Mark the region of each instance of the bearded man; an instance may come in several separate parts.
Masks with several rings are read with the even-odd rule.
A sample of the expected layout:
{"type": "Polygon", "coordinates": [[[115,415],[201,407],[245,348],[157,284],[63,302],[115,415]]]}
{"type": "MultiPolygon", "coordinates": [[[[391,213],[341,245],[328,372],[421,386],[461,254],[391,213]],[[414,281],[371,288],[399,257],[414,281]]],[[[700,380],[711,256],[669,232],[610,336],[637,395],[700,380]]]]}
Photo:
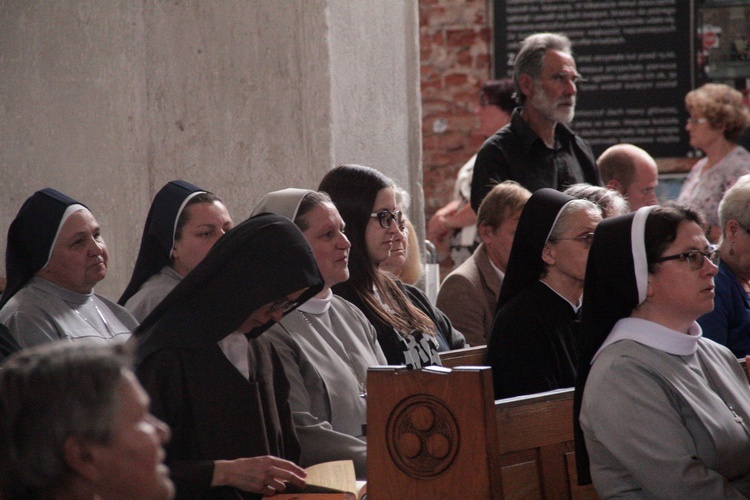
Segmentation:
{"type": "Polygon", "coordinates": [[[471,204],[475,211],[494,185],[508,179],[516,181],[532,192],[544,187],[563,190],[573,184],[584,182],[594,185],[602,184],[591,148],[587,142],[578,136],[567,126],[574,118],[577,91],[576,82],[580,77],[572,56],[570,40],[564,35],[549,33],[532,34],[524,40],[515,59],[513,73],[516,100],[521,105],[512,113],[511,122],[488,139],[478,152],[471,189],[471,204]]]}

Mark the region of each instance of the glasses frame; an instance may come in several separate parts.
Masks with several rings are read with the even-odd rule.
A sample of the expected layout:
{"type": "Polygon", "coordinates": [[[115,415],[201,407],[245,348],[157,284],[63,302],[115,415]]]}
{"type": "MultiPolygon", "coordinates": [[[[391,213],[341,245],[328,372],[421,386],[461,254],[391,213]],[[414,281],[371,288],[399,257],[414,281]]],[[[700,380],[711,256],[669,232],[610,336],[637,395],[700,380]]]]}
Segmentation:
{"type": "Polygon", "coordinates": [[[594,237],[595,233],[594,232],[590,232],[579,236],[566,238],[557,238],[553,240],[550,240],[552,243],[564,240],[573,240],[578,241],[583,244],[586,248],[590,248],[593,242],[594,237]]]}
{"type": "Polygon", "coordinates": [[[400,228],[402,224],[403,218],[403,213],[400,211],[391,212],[386,209],[384,209],[378,212],[374,212],[370,214],[370,218],[377,218],[379,224],[383,229],[390,227],[391,223],[395,220],[400,228]]]}
{"type": "Polygon", "coordinates": [[[691,269],[696,271],[702,269],[707,259],[712,264],[717,266],[718,256],[718,245],[710,245],[707,253],[696,249],[681,253],[662,257],[659,258],[654,261],[656,264],[671,260],[679,260],[682,262],[688,262],[691,269]],[[700,254],[700,259],[695,258],[700,254]]]}

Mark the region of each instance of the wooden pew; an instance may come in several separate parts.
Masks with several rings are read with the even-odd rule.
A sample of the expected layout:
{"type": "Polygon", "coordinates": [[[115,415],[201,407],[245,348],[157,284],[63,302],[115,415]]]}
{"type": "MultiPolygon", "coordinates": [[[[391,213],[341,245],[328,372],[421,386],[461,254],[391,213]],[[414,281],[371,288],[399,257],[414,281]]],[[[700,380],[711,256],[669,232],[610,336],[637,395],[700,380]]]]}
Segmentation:
{"type": "Polygon", "coordinates": [[[436,368],[419,371],[407,371],[398,367],[379,367],[368,371],[368,493],[373,500],[407,498],[485,498],[500,499],[535,498],[596,498],[593,487],[576,487],[573,445],[572,406],[573,389],[569,389],[493,402],[491,370],[487,367],[436,368]]]}
{"type": "MultiPolygon", "coordinates": [[[[577,483],[573,437],[573,388],[493,401],[491,368],[466,366],[451,370],[441,366],[414,372],[400,367],[372,367],[368,372],[368,495],[374,500],[422,498],[471,498],[514,499],[527,498],[581,499],[598,498],[592,486],[579,487],[577,483]]],[[[739,361],[750,383],[750,368],[743,359],[739,361]]]]}
{"type": "Polygon", "coordinates": [[[460,366],[484,366],[487,349],[486,345],[471,347],[449,351],[439,353],[441,362],[444,367],[453,368],[460,366]]]}

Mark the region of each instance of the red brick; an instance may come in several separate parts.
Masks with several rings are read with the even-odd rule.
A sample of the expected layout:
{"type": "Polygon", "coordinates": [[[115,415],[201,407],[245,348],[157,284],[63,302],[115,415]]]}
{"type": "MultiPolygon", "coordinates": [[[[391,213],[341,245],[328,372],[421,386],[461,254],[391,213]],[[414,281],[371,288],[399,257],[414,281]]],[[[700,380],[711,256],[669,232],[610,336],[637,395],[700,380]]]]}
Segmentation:
{"type": "Polygon", "coordinates": [[[480,35],[473,29],[458,29],[454,30],[446,30],[445,34],[446,38],[446,44],[452,46],[470,46],[476,44],[478,37],[481,41],[480,35]]]}
{"type": "Polygon", "coordinates": [[[445,85],[448,87],[455,87],[467,84],[468,82],[468,78],[466,74],[452,74],[445,77],[445,85]]]}

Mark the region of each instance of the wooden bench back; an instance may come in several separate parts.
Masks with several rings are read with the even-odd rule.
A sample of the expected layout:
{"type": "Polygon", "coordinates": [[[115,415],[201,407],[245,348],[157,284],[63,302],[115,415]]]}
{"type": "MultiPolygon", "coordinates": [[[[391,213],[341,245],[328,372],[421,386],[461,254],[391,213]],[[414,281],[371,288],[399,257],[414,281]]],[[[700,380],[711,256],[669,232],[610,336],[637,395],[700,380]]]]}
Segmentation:
{"type": "MultiPolygon", "coordinates": [[[[437,367],[430,370],[408,371],[399,367],[379,367],[368,370],[368,494],[373,500],[409,498],[446,498],[458,495],[462,498],[517,499],[525,498],[598,499],[592,486],[577,487],[573,438],[573,388],[493,401],[491,370],[487,367],[465,367],[452,370],[437,367]]],[[[750,383],[750,369],[744,359],[739,361],[750,383]]]]}
{"type": "Polygon", "coordinates": [[[444,367],[453,368],[460,366],[484,366],[486,357],[487,345],[472,347],[443,352],[439,353],[441,362],[444,367]]]}
{"type": "Polygon", "coordinates": [[[451,370],[438,367],[430,369],[409,371],[398,367],[380,367],[368,369],[368,457],[367,464],[368,496],[374,500],[430,498],[499,498],[499,459],[496,423],[494,415],[491,369],[487,367],[463,368],[451,370]]]}

